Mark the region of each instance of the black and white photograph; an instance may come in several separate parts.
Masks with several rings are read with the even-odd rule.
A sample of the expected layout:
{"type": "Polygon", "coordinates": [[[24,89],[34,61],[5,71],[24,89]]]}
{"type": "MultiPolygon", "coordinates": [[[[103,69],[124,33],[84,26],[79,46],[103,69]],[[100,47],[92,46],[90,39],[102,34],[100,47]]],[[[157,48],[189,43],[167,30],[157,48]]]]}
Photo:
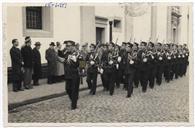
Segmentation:
{"type": "Polygon", "coordinates": [[[2,4],[3,46],[3,74],[4,119],[6,127],[26,127],[31,126],[35,127],[48,126],[90,126],[94,125],[98,126],[134,126],[138,125],[145,126],[149,125],[178,126],[189,126],[193,125],[193,97],[194,93],[193,80],[193,38],[192,34],[193,12],[193,3],[187,2],[180,3],[174,2],[165,3],[159,2],[140,2],[80,3],[73,3],[60,1],[50,2],[31,2],[11,2],[2,4]]]}

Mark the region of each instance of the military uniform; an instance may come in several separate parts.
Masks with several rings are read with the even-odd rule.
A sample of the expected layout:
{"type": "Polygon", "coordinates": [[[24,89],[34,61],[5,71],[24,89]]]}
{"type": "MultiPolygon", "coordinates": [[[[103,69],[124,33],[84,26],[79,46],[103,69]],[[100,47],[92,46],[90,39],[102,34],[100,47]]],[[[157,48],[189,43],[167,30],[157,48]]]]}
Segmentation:
{"type": "Polygon", "coordinates": [[[87,75],[87,82],[88,86],[90,89],[90,93],[91,95],[95,95],[96,91],[97,83],[98,67],[99,61],[98,54],[96,53],[93,52],[95,51],[90,51],[92,52],[89,52],[86,58],[87,64],[88,64],[87,75]]]}
{"type": "MultiPolygon", "coordinates": [[[[79,97],[79,84],[80,78],[78,69],[79,65],[78,58],[77,60],[76,56],[75,52],[74,52],[70,50],[68,50],[67,52],[66,50],[64,57],[65,55],[64,71],[64,76],[66,83],[66,91],[71,101],[71,109],[76,109],[77,107],[77,101],[79,97]],[[72,59],[69,58],[74,58],[74,60],[72,59]]],[[[74,45],[74,42],[67,41],[67,45],[74,45]]]]}
{"type": "MultiPolygon", "coordinates": [[[[138,53],[138,59],[140,64],[139,67],[140,71],[139,69],[140,73],[140,81],[142,88],[142,92],[146,92],[148,83],[148,59],[147,55],[146,50],[140,49],[138,53]]],[[[146,43],[144,42],[142,42],[140,43],[146,46],[146,43]]]]}

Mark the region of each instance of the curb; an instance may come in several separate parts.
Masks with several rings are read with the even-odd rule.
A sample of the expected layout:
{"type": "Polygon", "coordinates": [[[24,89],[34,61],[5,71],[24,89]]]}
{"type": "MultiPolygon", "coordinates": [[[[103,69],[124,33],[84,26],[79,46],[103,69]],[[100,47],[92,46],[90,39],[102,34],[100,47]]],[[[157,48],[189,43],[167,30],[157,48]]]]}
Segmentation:
{"type": "MultiPolygon", "coordinates": [[[[8,111],[10,114],[13,110],[14,112],[14,109],[19,107],[35,103],[40,102],[46,100],[53,99],[51,98],[56,98],[67,95],[67,93],[66,92],[62,92],[62,93],[53,94],[49,95],[36,98],[27,100],[21,102],[8,104],[8,111]]],[[[85,88],[82,88],[78,90],[80,91],[84,91],[88,89],[86,86],[85,88]]],[[[98,85],[96,86],[98,87],[102,86],[100,85],[102,84],[98,85]]]]}

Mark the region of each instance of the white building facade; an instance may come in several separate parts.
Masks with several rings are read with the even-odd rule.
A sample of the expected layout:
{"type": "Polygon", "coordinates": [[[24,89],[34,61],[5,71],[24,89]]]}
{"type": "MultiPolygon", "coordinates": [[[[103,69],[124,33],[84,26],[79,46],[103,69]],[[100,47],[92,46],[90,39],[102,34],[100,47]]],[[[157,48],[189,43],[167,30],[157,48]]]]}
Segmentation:
{"type": "Polygon", "coordinates": [[[14,38],[18,39],[20,43],[20,48],[24,43],[25,36],[31,36],[33,44],[37,41],[41,42],[41,48],[40,50],[42,59],[42,63],[46,63],[45,56],[45,52],[51,42],[60,41],[62,44],[64,40],[72,40],[81,44],[87,43],[95,43],[99,41],[106,42],[112,41],[120,44],[124,41],[133,41],[140,42],[141,40],[146,41],[150,40],[154,42],[158,41],[164,43],[168,43],[172,42],[177,43],[188,43],[190,37],[189,33],[191,24],[190,22],[191,14],[191,4],[187,4],[183,3],[182,5],[170,4],[154,3],[130,4],[99,4],[89,5],[67,4],[66,8],[54,7],[47,7],[42,4],[34,4],[30,5],[18,4],[8,4],[4,5],[4,10],[3,14],[5,14],[3,18],[4,30],[4,35],[5,43],[4,48],[6,48],[7,63],[7,67],[11,67],[11,61],[9,53],[9,49],[13,46],[11,42],[14,38]]]}

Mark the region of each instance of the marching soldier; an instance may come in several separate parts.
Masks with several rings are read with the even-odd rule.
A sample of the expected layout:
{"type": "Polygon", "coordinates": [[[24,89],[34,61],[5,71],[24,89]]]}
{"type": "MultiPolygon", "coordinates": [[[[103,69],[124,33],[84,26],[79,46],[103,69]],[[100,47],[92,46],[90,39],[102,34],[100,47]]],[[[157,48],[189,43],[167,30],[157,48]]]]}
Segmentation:
{"type": "Polygon", "coordinates": [[[77,52],[74,45],[75,45],[73,41],[66,41],[64,42],[66,45],[66,50],[64,54],[65,58],[64,69],[66,85],[66,91],[71,101],[71,109],[73,110],[77,108],[77,102],[79,94],[79,83],[80,79],[78,70],[79,64],[78,59],[77,59],[79,54],[77,52]]]}
{"type": "Polygon", "coordinates": [[[126,63],[125,70],[124,74],[125,74],[126,83],[124,83],[128,85],[126,85],[127,91],[127,96],[126,96],[127,98],[131,97],[131,96],[133,92],[133,82],[136,69],[135,64],[136,66],[136,59],[137,55],[134,53],[133,53],[132,49],[133,45],[130,43],[128,43],[127,46],[126,50],[127,52],[125,58],[127,62],[126,63]]]}
{"type": "Polygon", "coordinates": [[[154,83],[156,72],[156,55],[154,49],[154,44],[151,42],[149,42],[148,45],[148,49],[147,53],[148,51],[147,55],[149,60],[148,59],[149,64],[148,65],[149,73],[148,77],[149,75],[149,80],[148,78],[149,82],[149,86],[150,88],[154,88],[154,83]]]}
{"type": "Polygon", "coordinates": [[[142,88],[142,92],[146,92],[147,88],[148,80],[148,60],[146,48],[147,43],[145,42],[141,42],[140,47],[140,49],[138,53],[138,59],[140,62],[139,61],[140,65],[139,64],[140,72],[140,81],[142,88]]]}
{"type": "Polygon", "coordinates": [[[164,64],[165,62],[164,67],[164,71],[165,75],[164,73],[165,81],[169,83],[169,82],[171,79],[171,54],[169,49],[169,45],[167,44],[166,43],[165,49],[165,53],[164,64]]]}
{"type": "Polygon", "coordinates": [[[33,49],[33,83],[35,86],[39,85],[39,79],[41,76],[41,72],[42,74],[41,69],[41,55],[39,50],[41,45],[40,42],[37,42],[36,41],[35,46],[33,49]]]}
{"type": "Polygon", "coordinates": [[[126,53],[126,42],[122,42],[122,45],[119,52],[119,56],[118,60],[119,64],[119,73],[120,83],[123,83],[124,84],[124,88],[123,86],[124,90],[126,88],[125,85],[125,74],[124,74],[126,62],[126,57],[125,59],[126,53]]]}
{"type": "Polygon", "coordinates": [[[114,75],[115,77],[114,73],[116,69],[114,60],[113,56],[114,44],[113,42],[110,42],[108,46],[108,51],[104,59],[105,59],[104,62],[103,69],[105,74],[104,78],[105,82],[105,85],[109,91],[110,95],[112,96],[114,92],[114,75]]]}
{"type": "Polygon", "coordinates": [[[107,44],[103,44],[103,48],[101,58],[100,64],[102,69],[102,72],[99,73],[101,73],[101,77],[102,83],[104,89],[102,90],[106,91],[110,90],[109,89],[107,81],[107,74],[106,76],[107,72],[106,74],[107,70],[106,67],[107,69],[106,65],[107,67],[107,62],[108,48],[107,44]]]}
{"type": "Polygon", "coordinates": [[[90,93],[91,95],[95,95],[96,91],[97,81],[98,70],[98,66],[99,60],[97,51],[95,50],[96,48],[94,47],[97,47],[93,44],[91,44],[90,47],[90,51],[87,56],[86,59],[88,65],[87,74],[87,82],[88,86],[90,89],[90,93]]]}
{"type": "Polygon", "coordinates": [[[159,85],[161,85],[162,81],[162,77],[164,65],[162,64],[164,64],[163,60],[164,62],[163,57],[164,59],[164,54],[162,48],[162,44],[161,43],[157,43],[157,68],[156,79],[156,83],[159,85]]]}
{"type": "Polygon", "coordinates": [[[13,87],[13,91],[15,92],[19,91],[23,91],[21,83],[22,83],[22,57],[21,52],[19,48],[17,48],[19,44],[18,40],[17,39],[13,39],[12,42],[13,45],[11,49],[10,48],[10,53],[12,65],[12,73],[13,87]]]}
{"type": "MultiPolygon", "coordinates": [[[[139,79],[140,81],[139,77],[140,79],[139,72],[139,62],[137,58],[138,57],[134,58],[136,59],[136,65],[135,63],[136,70],[134,74],[134,87],[137,88],[139,84],[139,79]]],[[[138,46],[139,46],[138,43],[134,42],[133,47],[133,52],[136,56],[137,55],[139,49],[138,46]]]]}
{"type": "Polygon", "coordinates": [[[82,46],[79,57],[78,56],[79,66],[79,71],[80,79],[80,83],[83,84],[83,77],[86,76],[86,58],[88,53],[87,48],[88,44],[86,44],[82,45],[82,46]]]}

